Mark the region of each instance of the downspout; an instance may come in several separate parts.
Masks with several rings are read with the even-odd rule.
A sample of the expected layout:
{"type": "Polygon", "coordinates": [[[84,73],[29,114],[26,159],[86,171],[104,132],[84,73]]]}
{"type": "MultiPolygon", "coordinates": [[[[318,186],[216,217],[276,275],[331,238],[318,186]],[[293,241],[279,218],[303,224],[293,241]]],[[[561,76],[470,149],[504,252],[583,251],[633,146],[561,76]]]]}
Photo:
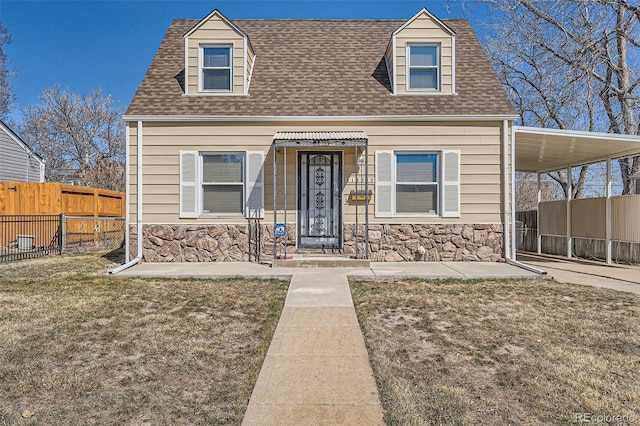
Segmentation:
{"type": "MultiPolygon", "coordinates": [[[[136,155],[137,171],[137,195],[137,210],[136,214],[137,218],[137,256],[132,260],[120,266],[109,271],[109,274],[116,274],[130,267],[135,265],[142,260],[143,249],[142,234],[142,138],[142,121],[137,121],[137,151],[136,155]]],[[[127,206],[127,244],[127,256],[128,258],[129,238],[128,232],[129,226],[129,210],[127,206]]],[[[127,141],[126,145],[127,153],[127,163],[129,160],[129,153],[130,155],[128,139],[129,139],[128,124],[126,137],[127,141]]],[[[127,168],[127,189],[127,201],[129,198],[130,191],[129,184],[129,179],[128,166],[127,168]]]]}
{"type": "Polygon", "coordinates": [[[511,252],[510,245],[511,241],[510,234],[510,222],[509,218],[510,214],[510,210],[509,205],[510,201],[509,182],[510,182],[509,175],[510,170],[509,165],[509,135],[508,131],[509,125],[508,120],[503,120],[503,129],[502,133],[503,139],[503,199],[504,206],[503,213],[503,226],[504,248],[504,255],[507,262],[511,259],[511,252]]]}
{"type": "Polygon", "coordinates": [[[511,188],[511,237],[511,260],[516,261],[517,257],[516,227],[516,196],[515,192],[516,184],[516,152],[515,148],[516,144],[515,137],[515,133],[512,126],[510,134],[511,134],[511,188]]]}
{"type": "Polygon", "coordinates": [[[515,231],[515,141],[515,132],[512,127],[512,136],[509,140],[508,125],[508,120],[503,120],[503,151],[505,158],[505,163],[504,168],[505,172],[504,183],[505,192],[504,197],[505,206],[504,225],[505,255],[505,259],[506,263],[510,264],[540,275],[546,275],[547,272],[529,265],[520,262],[516,260],[515,231]],[[511,168],[509,168],[508,156],[509,154],[508,143],[511,139],[511,168]],[[510,199],[511,203],[510,209],[506,208],[510,199]],[[511,191],[507,190],[509,182],[511,191]],[[511,179],[509,179],[509,171],[511,174],[511,179]],[[510,216],[511,220],[506,219],[510,216]]]}

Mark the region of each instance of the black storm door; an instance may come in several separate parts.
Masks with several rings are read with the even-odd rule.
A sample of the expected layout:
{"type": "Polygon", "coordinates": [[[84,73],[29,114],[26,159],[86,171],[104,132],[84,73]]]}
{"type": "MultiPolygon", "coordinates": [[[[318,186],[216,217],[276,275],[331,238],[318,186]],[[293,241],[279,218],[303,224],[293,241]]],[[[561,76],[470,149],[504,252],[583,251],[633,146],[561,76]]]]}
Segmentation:
{"type": "Polygon", "coordinates": [[[341,248],[341,242],[342,215],[341,208],[341,153],[331,152],[300,152],[298,158],[299,181],[298,214],[298,243],[300,247],[321,248],[341,248]]]}

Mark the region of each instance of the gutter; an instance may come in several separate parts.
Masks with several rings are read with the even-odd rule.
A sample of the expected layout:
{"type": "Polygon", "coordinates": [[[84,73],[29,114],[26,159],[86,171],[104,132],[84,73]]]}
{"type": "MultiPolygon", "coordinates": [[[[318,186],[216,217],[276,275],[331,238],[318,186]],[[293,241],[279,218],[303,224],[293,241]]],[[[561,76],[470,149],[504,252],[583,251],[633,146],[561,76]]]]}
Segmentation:
{"type": "MultiPolygon", "coordinates": [[[[137,121],[137,155],[136,159],[137,165],[137,195],[136,193],[137,201],[137,256],[132,260],[124,264],[109,271],[109,274],[116,274],[137,264],[142,260],[143,254],[142,231],[142,121],[137,121]]],[[[129,236],[129,220],[128,207],[127,210],[127,239],[126,243],[127,251],[126,255],[128,258],[129,236]]],[[[127,201],[130,192],[128,182],[129,178],[128,167],[127,168],[127,201]]],[[[129,139],[128,124],[126,137],[127,141],[126,145],[127,151],[129,151],[129,139]]],[[[127,162],[129,159],[129,152],[127,153],[127,162]]]]}
{"type": "Polygon", "coordinates": [[[440,116],[436,115],[404,115],[390,116],[386,115],[374,116],[218,116],[196,115],[125,115],[122,120],[129,121],[135,121],[139,120],[150,121],[187,121],[191,122],[196,121],[221,122],[245,122],[249,121],[258,122],[311,122],[320,121],[343,122],[373,122],[388,121],[392,122],[403,121],[417,122],[422,121],[432,122],[445,121],[490,121],[515,120],[519,116],[505,115],[444,115],[440,116]]]}

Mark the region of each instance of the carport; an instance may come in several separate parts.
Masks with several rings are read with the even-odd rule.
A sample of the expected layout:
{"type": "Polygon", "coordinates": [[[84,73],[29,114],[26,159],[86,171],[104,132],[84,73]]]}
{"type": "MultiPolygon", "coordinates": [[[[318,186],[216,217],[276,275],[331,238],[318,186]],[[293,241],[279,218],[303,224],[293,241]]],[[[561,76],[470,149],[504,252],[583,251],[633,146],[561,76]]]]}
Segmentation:
{"type": "MultiPolygon", "coordinates": [[[[612,162],[618,159],[640,155],[640,137],[625,135],[548,129],[514,126],[512,134],[512,145],[515,149],[515,162],[513,171],[536,173],[538,185],[537,198],[537,254],[543,253],[543,239],[562,239],[566,257],[571,258],[578,243],[588,240],[594,245],[599,245],[607,263],[612,263],[612,253],[614,249],[621,249],[628,246],[637,247],[640,243],[640,195],[612,196],[612,162]],[[606,163],[605,197],[571,199],[572,187],[568,190],[569,196],[563,200],[542,202],[541,176],[543,173],[563,170],[570,176],[572,168],[602,162],[606,163]]],[[[510,246],[511,259],[515,259],[516,251],[515,173],[512,173],[511,180],[512,195],[511,204],[512,227],[510,246]]]]}

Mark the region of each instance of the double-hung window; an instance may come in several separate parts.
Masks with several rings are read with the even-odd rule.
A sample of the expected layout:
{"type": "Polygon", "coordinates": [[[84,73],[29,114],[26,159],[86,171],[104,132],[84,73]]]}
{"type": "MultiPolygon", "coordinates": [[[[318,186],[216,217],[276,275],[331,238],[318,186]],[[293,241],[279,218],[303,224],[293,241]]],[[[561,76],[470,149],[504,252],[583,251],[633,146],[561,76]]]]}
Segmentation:
{"type": "Polygon", "coordinates": [[[200,47],[201,79],[201,91],[232,91],[232,46],[209,46],[205,45],[200,47]]]}
{"type": "Polygon", "coordinates": [[[260,151],[225,152],[214,152],[180,151],[179,156],[180,182],[179,212],[180,218],[197,218],[203,216],[215,216],[234,217],[242,215],[249,217],[260,218],[264,217],[264,152],[260,151]]]}
{"type": "Polygon", "coordinates": [[[244,213],[244,200],[245,155],[240,153],[204,153],[201,155],[202,167],[202,210],[203,214],[216,214],[231,215],[244,213]]]}
{"type": "Polygon", "coordinates": [[[409,151],[377,150],[375,156],[376,191],[375,208],[376,217],[461,217],[460,192],[460,150],[424,151],[409,151]]]}
{"type": "Polygon", "coordinates": [[[400,215],[412,215],[416,214],[423,215],[427,214],[432,215],[438,215],[439,186],[438,182],[439,170],[439,157],[437,153],[404,153],[396,152],[395,157],[395,214],[400,215]]]}
{"type": "Polygon", "coordinates": [[[408,61],[407,67],[408,77],[408,90],[431,90],[435,91],[440,90],[440,46],[437,44],[407,44],[408,55],[407,53],[408,61]]]}

